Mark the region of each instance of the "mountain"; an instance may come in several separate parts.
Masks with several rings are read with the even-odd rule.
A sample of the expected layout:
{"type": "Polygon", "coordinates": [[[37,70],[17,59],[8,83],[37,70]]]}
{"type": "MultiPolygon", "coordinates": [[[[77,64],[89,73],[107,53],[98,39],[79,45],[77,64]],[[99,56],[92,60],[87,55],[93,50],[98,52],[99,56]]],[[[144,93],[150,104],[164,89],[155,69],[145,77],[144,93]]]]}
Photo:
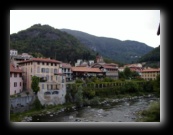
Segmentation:
{"type": "Polygon", "coordinates": [[[75,63],[77,59],[86,59],[84,60],[95,59],[96,55],[94,51],[91,50],[85,46],[78,40],[73,36],[65,32],[63,32],[48,25],[46,25],[36,24],[25,30],[19,31],[21,32],[15,33],[10,35],[10,49],[14,49],[18,50],[18,53],[28,53],[34,56],[35,57],[40,56],[49,57],[65,62],[70,62],[73,64],[75,63]]]}
{"type": "Polygon", "coordinates": [[[160,46],[159,46],[155,48],[153,48],[155,49],[151,51],[146,54],[139,59],[138,62],[141,62],[139,63],[144,62],[146,63],[145,66],[154,67],[160,67],[160,46]]]}
{"type": "Polygon", "coordinates": [[[87,47],[98,53],[104,57],[106,57],[110,59],[124,63],[129,63],[137,61],[139,58],[154,49],[151,47],[143,43],[135,41],[131,41],[129,40],[123,41],[116,39],[104,37],[99,37],[92,35],[80,31],[65,29],[60,29],[60,30],[72,35],[78,39],[82,43],[87,47]]]}

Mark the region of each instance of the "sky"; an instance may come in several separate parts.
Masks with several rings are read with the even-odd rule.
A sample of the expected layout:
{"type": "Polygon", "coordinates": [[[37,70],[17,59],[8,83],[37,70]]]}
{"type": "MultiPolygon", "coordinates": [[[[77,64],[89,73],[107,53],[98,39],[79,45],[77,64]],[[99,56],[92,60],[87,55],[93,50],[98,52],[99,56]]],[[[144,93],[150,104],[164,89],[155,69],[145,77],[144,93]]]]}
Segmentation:
{"type": "Polygon", "coordinates": [[[123,41],[126,40],[132,40],[144,43],[154,48],[160,46],[160,36],[157,35],[157,32],[160,21],[160,10],[10,10],[10,34],[16,33],[22,30],[24,30],[34,25],[34,24],[49,25],[57,29],[63,29],[63,28],[67,29],[76,30],[100,37],[105,37],[118,39],[123,41]]]}

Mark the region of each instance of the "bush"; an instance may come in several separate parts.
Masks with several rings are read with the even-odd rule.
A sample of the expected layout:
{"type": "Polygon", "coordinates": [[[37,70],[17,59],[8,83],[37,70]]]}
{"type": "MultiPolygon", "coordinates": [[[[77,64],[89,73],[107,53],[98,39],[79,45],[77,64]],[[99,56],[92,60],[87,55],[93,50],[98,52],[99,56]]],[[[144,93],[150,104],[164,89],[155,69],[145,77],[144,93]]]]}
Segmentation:
{"type": "Polygon", "coordinates": [[[94,98],[90,100],[90,104],[93,105],[98,105],[99,103],[100,98],[98,97],[94,97],[94,98]]]}
{"type": "Polygon", "coordinates": [[[149,122],[160,122],[160,102],[155,102],[157,101],[153,102],[152,102],[147,110],[142,111],[141,114],[141,115],[144,117],[138,120],[138,121],[149,122]]]}
{"type": "Polygon", "coordinates": [[[35,109],[37,110],[41,110],[42,108],[42,106],[37,96],[33,104],[35,109]]]}

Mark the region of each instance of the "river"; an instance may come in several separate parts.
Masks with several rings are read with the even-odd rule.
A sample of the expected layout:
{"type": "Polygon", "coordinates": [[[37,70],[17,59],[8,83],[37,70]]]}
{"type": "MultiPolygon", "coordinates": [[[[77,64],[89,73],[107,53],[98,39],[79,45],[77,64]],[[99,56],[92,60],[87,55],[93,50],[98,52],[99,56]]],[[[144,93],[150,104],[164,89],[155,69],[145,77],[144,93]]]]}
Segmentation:
{"type": "Polygon", "coordinates": [[[50,112],[46,114],[42,115],[33,116],[31,122],[135,122],[138,116],[137,113],[138,112],[140,111],[148,108],[150,103],[154,101],[159,100],[159,98],[148,97],[146,98],[138,98],[131,100],[125,100],[118,102],[115,101],[111,103],[105,103],[101,105],[95,107],[91,106],[87,106],[77,110],[75,109],[68,111],[57,112],[51,113],[50,112]]]}

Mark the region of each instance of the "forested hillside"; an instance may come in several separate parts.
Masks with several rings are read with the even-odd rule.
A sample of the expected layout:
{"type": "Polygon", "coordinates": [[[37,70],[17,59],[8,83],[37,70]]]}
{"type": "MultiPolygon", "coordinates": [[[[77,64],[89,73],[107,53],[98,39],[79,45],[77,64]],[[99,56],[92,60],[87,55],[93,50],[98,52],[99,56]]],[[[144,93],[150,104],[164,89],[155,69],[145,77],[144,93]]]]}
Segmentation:
{"type": "Polygon", "coordinates": [[[79,31],[72,30],[66,29],[61,29],[59,30],[64,31],[74,36],[78,39],[87,47],[97,52],[103,56],[111,59],[117,61],[124,63],[129,63],[137,61],[139,58],[154,49],[151,47],[143,43],[135,41],[131,41],[129,40],[123,41],[116,39],[103,37],[99,37],[92,35],[79,31]]]}
{"type": "Polygon", "coordinates": [[[138,61],[139,62],[146,62],[145,66],[154,67],[160,67],[160,46],[157,47],[153,50],[141,57],[138,61]]]}
{"type": "Polygon", "coordinates": [[[80,43],[81,42],[71,35],[54,28],[48,25],[44,25],[36,24],[25,30],[23,30],[17,33],[13,34],[10,35],[10,49],[17,49],[19,54],[20,53],[24,53],[25,52],[35,56],[36,57],[40,56],[49,57],[65,62],[70,62],[73,64],[75,63],[77,59],[84,59],[88,60],[91,59],[95,59],[96,52],[93,51],[87,48],[87,47],[80,43]]]}

